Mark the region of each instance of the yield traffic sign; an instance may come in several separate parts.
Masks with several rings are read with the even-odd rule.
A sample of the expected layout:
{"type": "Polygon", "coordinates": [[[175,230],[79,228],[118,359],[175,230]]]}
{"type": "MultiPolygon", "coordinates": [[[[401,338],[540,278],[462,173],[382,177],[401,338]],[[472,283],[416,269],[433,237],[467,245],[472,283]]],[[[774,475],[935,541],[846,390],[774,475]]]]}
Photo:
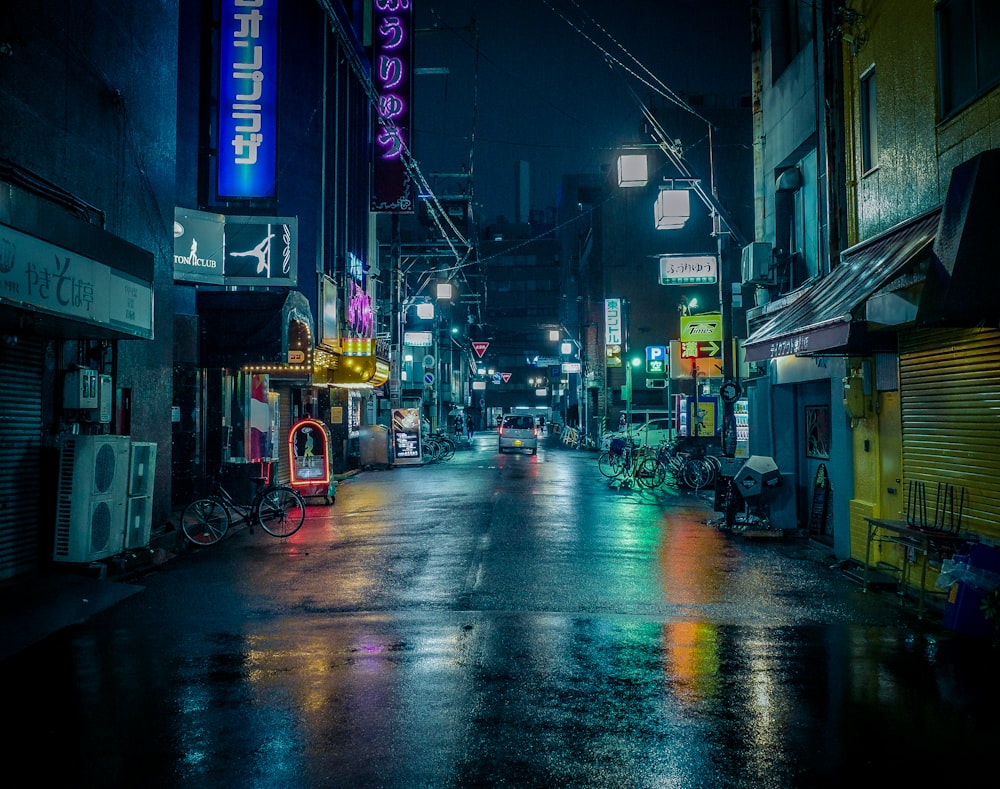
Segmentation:
{"type": "Polygon", "coordinates": [[[471,343],[473,349],[477,355],[478,358],[482,358],[489,345],[489,342],[475,341],[471,343]]]}

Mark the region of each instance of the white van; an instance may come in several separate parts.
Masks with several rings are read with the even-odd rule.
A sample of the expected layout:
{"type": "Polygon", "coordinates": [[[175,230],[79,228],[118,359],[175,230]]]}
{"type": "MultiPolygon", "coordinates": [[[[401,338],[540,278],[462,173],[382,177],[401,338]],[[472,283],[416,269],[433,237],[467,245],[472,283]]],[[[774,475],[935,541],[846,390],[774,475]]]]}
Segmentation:
{"type": "Polygon", "coordinates": [[[627,431],[618,430],[606,432],[602,437],[601,443],[602,449],[607,449],[610,445],[611,440],[616,437],[624,437],[627,432],[637,444],[656,448],[661,441],[673,439],[676,435],[676,428],[673,415],[670,411],[662,410],[645,410],[633,411],[631,415],[631,429],[627,431]]]}

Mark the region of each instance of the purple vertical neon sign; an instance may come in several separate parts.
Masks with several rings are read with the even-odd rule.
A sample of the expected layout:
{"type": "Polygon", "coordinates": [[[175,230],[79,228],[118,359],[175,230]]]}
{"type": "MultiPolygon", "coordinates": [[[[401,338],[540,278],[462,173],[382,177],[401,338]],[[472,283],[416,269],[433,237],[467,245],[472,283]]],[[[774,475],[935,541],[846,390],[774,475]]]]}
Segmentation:
{"type": "Polygon", "coordinates": [[[413,212],[413,184],[404,164],[404,157],[408,154],[410,142],[409,136],[412,125],[412,82],[411,75],[413,56],[412,27],[412,0],[375,0],[373,7],[373,48],[372,75],[377,97],[373,152],[372,210],[380,212],[413,212]]]}

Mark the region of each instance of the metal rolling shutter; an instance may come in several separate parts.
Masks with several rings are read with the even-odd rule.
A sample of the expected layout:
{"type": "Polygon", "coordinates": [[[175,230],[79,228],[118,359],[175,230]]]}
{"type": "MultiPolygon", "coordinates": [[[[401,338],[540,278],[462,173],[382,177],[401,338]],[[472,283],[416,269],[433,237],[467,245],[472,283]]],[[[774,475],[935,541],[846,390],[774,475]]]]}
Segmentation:
{"type": "Polygon", "coordinates": [[[41,457],[41,392],[43,376],[43,342],[19,336],[17,345],[0,348],[0,442],[0,579],[10,578],[37,568],[39,563],[41,529],[45,526],[40,523],[41,457]]]}
{"type": "Polygon", "coordinates": [[[962,516],[962,529],[993,537],[1000,537],[1000,331],[994,329],[918,330],[900,335],[900,379],[904,486],[912,480],[925,482],[928,508],[934,510],[938,483],[952,483],[958,492],[964,486],[966,495],[962,516]]]}
{"type": "Polygon", "coordinates": [[[291,477],[291,465],[289,456],[287,440],[291,425],[288,414],[292,401],[291,393],[292,389],[291,385],[287,383],[272,381],[270,387],[271,391],[278,393],[279,399],[277,434],[274,439],[277,443],[278,460],[273,469],[273,482],[287,484],[291,477]]]}

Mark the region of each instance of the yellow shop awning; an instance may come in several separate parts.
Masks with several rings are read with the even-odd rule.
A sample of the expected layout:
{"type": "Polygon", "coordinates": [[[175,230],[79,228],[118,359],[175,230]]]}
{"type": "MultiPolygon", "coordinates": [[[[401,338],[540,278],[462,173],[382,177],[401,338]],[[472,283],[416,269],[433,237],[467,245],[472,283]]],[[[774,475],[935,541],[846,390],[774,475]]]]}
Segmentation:
{"type": "Polygon", "coordinates": [[[341,353],[336,355],[324,354],[317,361],[317,366],[314,375],[314,383],[346,388],[373,388],[383,385],[389,378],[389,362],[376,356],[374,340],[363,338],[345,338],[341,344],[341,353]]]}

